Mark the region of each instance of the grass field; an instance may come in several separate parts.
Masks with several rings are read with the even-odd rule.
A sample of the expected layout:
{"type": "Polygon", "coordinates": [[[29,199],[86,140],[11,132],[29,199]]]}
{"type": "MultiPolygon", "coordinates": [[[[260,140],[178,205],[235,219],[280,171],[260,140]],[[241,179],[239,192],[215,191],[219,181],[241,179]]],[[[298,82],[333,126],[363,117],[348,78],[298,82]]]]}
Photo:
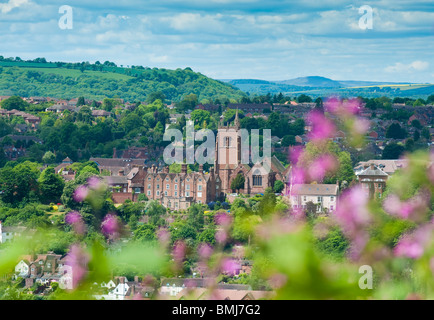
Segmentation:
{"type": "Polygon", "coordinates": [[[43,73],[59,75],[59,76],[76,78],[85,75],[108,79],[111,80],[127,80],[133,78],[130,76],[117,73],[109,72],[94,71],[86,70],[82,72],[76,69],[70,69],[58,67],[52,68],[37,68],[37,69],[29,67],[20,67],[21,70],[28,71],[35,71],[43,73]]]}

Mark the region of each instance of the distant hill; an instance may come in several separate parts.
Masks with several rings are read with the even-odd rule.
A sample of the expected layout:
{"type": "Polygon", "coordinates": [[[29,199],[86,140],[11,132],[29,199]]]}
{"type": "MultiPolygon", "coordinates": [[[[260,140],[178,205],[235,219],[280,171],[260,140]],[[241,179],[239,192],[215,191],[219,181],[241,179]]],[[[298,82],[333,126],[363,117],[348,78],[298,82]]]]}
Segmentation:
{"type": "Polygon", "coordinates": [[[47,62],[43,58],[34,59],[38,61],[13,61],[3,59],[0,55],[0,95],[17,95],[25,97],[34,96],[48,96],[69,99],[83,96],[87,99],[101,100],[106,97],[110,98],[118,97],[128,101],[144,101],[150,93],[160,91],[171,101],[180,101],[184,96],[192,93],[197,95],[199,100],[208,99],[229,99],[238,100],[245,96],[244,92],[228,83],[212,79],[194,71],[189,68],[172,70],[134,66],[130,68],[119,67],[110,62],[91,64],[87,63],[47,62]]]}
{"type": "Polygon", "coordinates": [[[397,97],[416,97],[425,98],[434,93],[434,85],[430,84],[421,84],[371,81],[345,80],[334,80],[319,76],[310,76],[306,77],[301,77],[293,79],[280,81],[269,81],[257,79],[245,79],[223,80],[245,92],[262,95],[269,93],[274,94],[281,93],[289,95],[293,95],[306,94],[314,97],[331,95],[352,96],[357,96],[362,95],[366,97],[376,97],[380,96],[397,97]]]}
{"type": "Polygon", "coordinates": [[[275,83],[278,83],[295,86],[306,87],[322,87],[331,88],[342,87],[341,83],[328,78],[317,76],[310,76],[306,77],[301,77],[290,80],[280,81],[275,83]]]}

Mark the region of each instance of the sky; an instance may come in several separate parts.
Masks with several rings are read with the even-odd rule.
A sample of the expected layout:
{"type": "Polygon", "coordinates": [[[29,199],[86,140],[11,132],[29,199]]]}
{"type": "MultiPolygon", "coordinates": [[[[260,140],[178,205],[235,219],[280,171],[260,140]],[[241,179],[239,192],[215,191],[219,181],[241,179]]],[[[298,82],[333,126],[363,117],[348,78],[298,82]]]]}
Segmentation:
{"type": "Polygon", "coordinates": [[[44,56],[48,61],[80,62],[111,61],[120,66],[140,65],[150,67],[173,69],[189,67],[196,71],[215,79],[245,79],[284,80],[307,76],[322,76],[337,80],[355,80],[399,82],[434,83],[434,0],[379,0],[375,1],[315,0],[141,0],[0,0],[0,55],[7,57],[20,57],[26,60],[44,56]],[[59,21],[65,13],[58,9],[65,5],[72,9],[72,29],[60,28],[59,21]],[[360,7],[372,9],[372,20],[367,10],[360,11],[360,7]],[[367,28],[368,22],[372,22],[372,28],[367,28]]]}

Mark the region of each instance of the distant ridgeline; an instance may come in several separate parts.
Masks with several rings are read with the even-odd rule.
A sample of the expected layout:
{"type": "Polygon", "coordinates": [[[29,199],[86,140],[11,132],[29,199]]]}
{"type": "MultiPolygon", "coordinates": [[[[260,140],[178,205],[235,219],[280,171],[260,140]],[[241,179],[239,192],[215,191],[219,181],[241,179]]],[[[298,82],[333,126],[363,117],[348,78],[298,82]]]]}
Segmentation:
{"type": "Polygon", "coordinates": [[[81,96],[94,100],[100,100],[106,97],[110,98],[118,97],[127,101],[144,101],[147,95],[154,92],[162,92],[169,101],[180,101],[185,95],[196,94],[199,101],[206,99],[227,99],[238,100],[247,95],[240,90],[227,83],[209,78],[188,68],[172,70],[134,66],[124,67],[108,61],[102,63],[98,61],[93,64],[86,62],[77,63],[55,62],[47,62],[45,58],[39,58],[32,60],[24,61],[19,58],[5,58],[0,55],[0,95],[16,95],[24,97],[37,96],[50,96],[69,99],[81,96]]]}
{"type": "Polygon", "coordinates": [[[434,84],[391,83],[368,81],[339,81],[317,76],[311,76],[309,77],[304,77],[283,81],[269,81],[254,79],[244,79],[224,80],[228,83],[246,92],[261,95],[269,93],[272,94],[282,93],[288,95],[297,96],[303,94],[313,97],[323,97],[331,95],[338,95],[344,97],[349,97],[362,96],[368,98],[372,98],[384,96],[391,98],[397,97],[420,98],[426,98],[434,93],[434,84]]]}

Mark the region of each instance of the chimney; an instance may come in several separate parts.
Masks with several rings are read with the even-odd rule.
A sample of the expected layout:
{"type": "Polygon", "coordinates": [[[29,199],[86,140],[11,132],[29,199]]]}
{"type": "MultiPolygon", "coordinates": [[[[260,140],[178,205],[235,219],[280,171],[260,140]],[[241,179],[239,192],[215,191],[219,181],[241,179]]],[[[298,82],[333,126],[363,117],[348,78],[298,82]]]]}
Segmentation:
{"type": "Polygon", "coordinates": [[[125,279],[127,278],[123,277],[121,277],[119,278],[120,284],[125,284],[125,279]]]}
{"type": "Polygon", "coordinates": [[[134,282],[139,283],[139,276],[134,276],[134,282]]]}
{"type": "Polygon", "coordinates": [[[113,148],[113,158],[116,158],[116,152],[117,154],[116,150],[117,152],[116,148],[113,148]]]}
{"type": "Polygon", "coordinates": [[[184,164],[184,162],[181,166],[181,173],[183,174],[187,174],[187,164],[184,164]]]}
{"type": "Polygon", "coordinates": [[[200,164],[199,167],[199,173],[203,173],[203,164],[200,164]]]}
{"type": "Polygon", "coordinates": [[[373,170],[375,170],[375,166],[372,162],[370,165],[370,169],[373,170]]]}
{"type": "Polygon", "coordinates": [[[124,176],[124,170],[119,170],[118,175],[120,176],[124,176]]]}
{"type": "Polygon", "coordinates": [[[169,172],[169,166],[165,166],[164,169],[164,173],[168,174],[169,172]]]}

